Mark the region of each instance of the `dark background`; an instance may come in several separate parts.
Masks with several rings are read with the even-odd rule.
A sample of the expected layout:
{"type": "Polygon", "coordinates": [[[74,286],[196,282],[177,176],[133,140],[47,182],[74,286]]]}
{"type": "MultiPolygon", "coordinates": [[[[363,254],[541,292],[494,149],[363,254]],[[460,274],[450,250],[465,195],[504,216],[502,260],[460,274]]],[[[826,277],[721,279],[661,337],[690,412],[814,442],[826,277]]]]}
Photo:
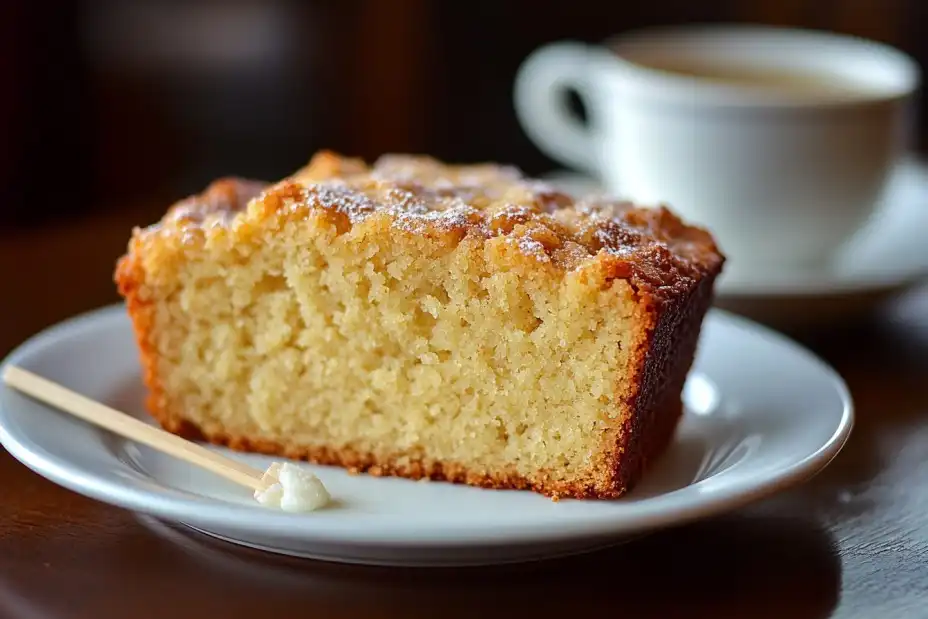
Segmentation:
{"type": "MultiPolygon", "coordinates": [[[[133,226],[155,222],[171,202],[200,190],[217,176],[232,174],[275,180],[306,163],[315,149],[328,148],[371,159],[387,151],[422,152],[457,161],[492,160],[514,163],[535,175],[557,168],[530,143],[519,128],[511,103],[512,80],[522,60],[539,45],[566,38],[595,42],[636,27],[663,24],[732,21],[817,28],[866,37],[898,46],[925,64],[928,59],[928,2],[921,0],[654,0],[639,2],[592,0],[226,0],[100,0],[96,1],[0,0],[0,285],[0,355],[44,327],[77,313],[119,300],[112,279],[115,261],[124,251],[133,226]]],[[[924,121],[914,141],[922,151],[927,143],[924,121]]],[[[920,116],[928,119],[923,98],[920,116]]]]}
{"type": "MultiPolygon", "coordinates": [[[[510,0],[375,0],[259,1],[103,0],[84,3],[10,0],[0,10],[0,136],[0,226],[7,229],[108,209],[132,209],[143,203],[163,203],[197,190],[214,177],[230,173],[275,180],[306,162],[313,151],[324,146],[370,159],[385,151],[417,151],[457,160],[491,159],[516,163],[528,172],[541,173],[555,168],[521,133],[511,106],[511,84],[519,63],[537,46],[565,37],[595,42],[628,29],[645,25],[708,21],[738,21],[820,28],[863,36],[897,45],[923,62],[928,56],[928,3],[916,0],[653,0],[647,2],[510,0]]],[[[917,144],[926,145],[924,131],[917,144]]]]}

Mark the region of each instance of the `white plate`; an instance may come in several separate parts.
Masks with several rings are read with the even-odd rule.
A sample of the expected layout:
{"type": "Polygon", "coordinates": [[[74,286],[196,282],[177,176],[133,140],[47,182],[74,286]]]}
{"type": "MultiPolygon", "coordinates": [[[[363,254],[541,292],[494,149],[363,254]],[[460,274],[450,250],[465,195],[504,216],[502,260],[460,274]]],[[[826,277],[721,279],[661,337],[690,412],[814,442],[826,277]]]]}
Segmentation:
{"type": "MultiPolygon", "coordinates": [[[[923,241],[928,228],[928,164],[915,159],[905,159],[898,165],[884,197],[872,220],[829,262],[817,268],[778,270],[772,268],[762,271],[739,270],[730,262],[717,284],[717,306],[783,328],[801,328],[814,327],[856,317],[928,276],[928,245],[923,241]]],[[[550,174],[548,179],[572,193],[602,192],[594,179],[566,171],[550,174]]]]}
{"type": "MultiPolygon", "coordinates": [[[[291,514],[258,507],[245,490],[151,450],[119,439],[4,387],[0,389],[0,441],[16,458],[52,481],[95,499],[184,524],[238,543],[283,553],[338,561],[380,564],[431,565],[482,564],[526,560],[582,551],[617,543],[630,536],[733,509],[802,481],[826,466],[842,447],[852,428],[852,403],[845,385],[833,370],[801,347],[770,331],[716,310],[707,317],[698,357],[685,393],[687,411],[670,450],[632,494],[616,501],[551,500],[531,492],[487,490],[443,483],[349,475],[336,467],[312,467],[330,489],[336,505],[310,514],[291,514]]],[[[5,362],[19,365],[146,420],[134,341],[124,309],[117,305],[74,318],[35,336],[16,350],[5,362]]],[[[270,458],[234,454],[263,468],[270,458]]]]}

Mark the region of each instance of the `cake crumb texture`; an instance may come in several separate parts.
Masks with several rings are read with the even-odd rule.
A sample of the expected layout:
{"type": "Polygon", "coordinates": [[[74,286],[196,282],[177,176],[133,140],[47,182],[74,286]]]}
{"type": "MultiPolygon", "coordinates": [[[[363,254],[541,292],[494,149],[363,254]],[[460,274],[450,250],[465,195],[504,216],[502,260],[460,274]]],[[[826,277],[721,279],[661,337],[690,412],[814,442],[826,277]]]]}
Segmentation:
{"type": "Polygon", "coordinates": [[[492,164],[448,165],[426,156],[388,155],[372,164],[322,151],[304,168],[274,184],[227,177],[171,207],[160,222],[134,232],[114,276],[136,331],[151,413],[171,432],[240,449],[341,466],[351,471],[458,482],[487,487],[529,489],[555,497],[615,498],[630,490],[669,443],[682,410],[680,396],[723,257],[708,232],[685,224],[665,206],[643,207],[605,198],[574,199],[509,167],[492,164]]]}

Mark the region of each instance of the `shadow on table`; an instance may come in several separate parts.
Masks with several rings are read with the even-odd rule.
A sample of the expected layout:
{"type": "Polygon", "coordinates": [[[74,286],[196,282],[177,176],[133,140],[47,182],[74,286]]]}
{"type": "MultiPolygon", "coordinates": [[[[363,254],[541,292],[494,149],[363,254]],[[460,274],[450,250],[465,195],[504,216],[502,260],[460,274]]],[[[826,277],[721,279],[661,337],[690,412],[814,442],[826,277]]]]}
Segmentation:
{"type": "Polygon", "coordinates": [[[924,382],[928,369],[928,287],[915,293],[870,321],[850,328],[820,333],[800,341],[834,366],[848,384],[855,405],[855,426],[849,442],[831,465],[812,480],[782,498],[820,515],[839,529],[852,518],[863,516],[872,519],[890,516],[894,513],[884,504],[901,502],[896,495],[906,492],[915,483],[928,433],[928,393],[924,382]]]}
{"type": "Polygon", "coordinates": [[[829,536],[813,524],[795,519],[757,517],[730,517],[668,531],[611,549],[555,561],[497,567],[415,569],[352,566],[273,556],[262,552],[238,548],[143,516],[143,525],[203,563],[197,574],[201,596],[222,596],[226,588],[253,588],[260,602],[255,609],[270,616],[311,603],[317,616],[328,616],[479,617],[483,618],[574,613],[632,618],[695,617],[812,618],[829,617],[839,598],[841,563],[829,536]]]}

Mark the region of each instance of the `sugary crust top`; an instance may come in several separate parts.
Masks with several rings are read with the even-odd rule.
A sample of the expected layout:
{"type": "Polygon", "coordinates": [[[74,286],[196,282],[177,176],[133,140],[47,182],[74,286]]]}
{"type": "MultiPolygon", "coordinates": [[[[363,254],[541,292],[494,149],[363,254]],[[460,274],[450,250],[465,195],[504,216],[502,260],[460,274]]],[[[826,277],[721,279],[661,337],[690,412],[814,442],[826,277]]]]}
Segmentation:
{"type": "Polygon", "coordinates": [[[594,268],[607,280],[621,278],[657,297],[682,292],[707,275],[715,275],[725,260],[708,231],[685,224],[664,206],[642,208],[628,202],[593,196],[575,199],[542,182],[524,177],[516,168],[492,164],[449,165],[427,156],[385,155],[370,167],[362,161],[322,150],[305,167],[275,185],[233,178],[217,180],[202,193],[174,204],[158,224],[136,232],[136,243],[152,234],[189,235],[200,230],[232,227],[243,218],[256,222],[280,214],[280,209],[299,214],[321,209],[340,218],[348,228],[373,216],[388,216],[395,227],[417,234],[455,233],[458,238],[503,238],[528,259],[566,270],[594,268]]]}

